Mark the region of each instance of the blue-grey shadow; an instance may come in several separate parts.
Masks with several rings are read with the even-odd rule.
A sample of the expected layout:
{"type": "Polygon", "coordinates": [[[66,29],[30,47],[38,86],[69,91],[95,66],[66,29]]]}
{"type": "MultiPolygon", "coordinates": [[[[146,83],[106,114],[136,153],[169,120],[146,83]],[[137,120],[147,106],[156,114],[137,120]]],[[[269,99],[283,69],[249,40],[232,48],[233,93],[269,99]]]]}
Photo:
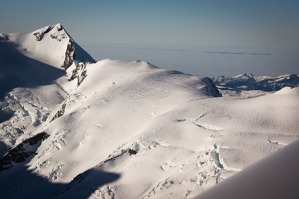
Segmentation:
{"type": "MultiPolygon", "coordinates": [[[[20,87],[32,88],[51,84],[57,79],[65,75],[65,71],[54,67],[49,65],[27,57],[18,51],[14,43],[7,41],[0,41],[0,104],[2,100],[2,102],[7,93],[15,88],[20,87]]],[[[8,120],[12,117],[14,113],[4,110],[0,109],[0,123],[4,122],[8,120]]]]}
{"type": "Polygon", "coordinates": [[[24,141],[20,144],[12,149],[0,159],[1,168],[0,171],[0,198],[11,198],[18,199],[29,198],[33,199],[48,198],[88,198],[100,187],[117,180],[120,176],[119,174],[107,172],[92,168],[78,175],[69,183],[58,183],[49,181],[46,177],[38,175],[28,168],[27,164],[36,154],[38,148],[44,139],[47,139],[48,135],[44,132],[24,141]]]}
{"type": "Polygon", "coordinates": [[[25,87],[32,88],[53,83],[53,81],[66,74],[64,70],[56,68],[52,66],[27,57],[18,51],[16,46],[12,42],[6,41],[0,41],[0,101],[5,97],[6,93],[17,87],[25,87]]]}

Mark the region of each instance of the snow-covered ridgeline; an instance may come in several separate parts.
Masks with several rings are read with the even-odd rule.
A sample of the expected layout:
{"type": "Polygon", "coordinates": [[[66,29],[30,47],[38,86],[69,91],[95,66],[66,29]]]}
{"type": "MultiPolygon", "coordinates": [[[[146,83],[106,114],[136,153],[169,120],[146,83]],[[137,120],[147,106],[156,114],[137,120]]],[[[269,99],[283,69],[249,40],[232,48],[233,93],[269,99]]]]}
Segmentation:
{"type": "MultiPolygon", "coordinates": [[[[12,88],[8,88],[1,103],[1,150],[3,157],[1,161],[0,181],[6,182],[0,189],[4,197],[24,198],[32,196],[32,189],[36,197],[75,198],[189,198],[197,195],[258,160],[274,152],[299,137],[298,100],[299,92],[298,88],[285,88],[275,93],[249,99],[235,98],[223,98],[211,79],[182,73],[178,71],[165,70],[143,61],[128,62],[108,59],[89,64],[92,59],[84,54],[60,24],[43,28],[26,35],[17,34],[1,35],[0,49],[12,49],[5,54],[27,64],[21,66],[18,61],[14,62],[0,54],[2,60],[6,60],[3,70],[13,66],[15,70],[10,73],[23,81],[12,88]],[[47,83],[35,77],[44,70],[35,70],[41,68],[56,67],[52,78],[47,83]],[[34,76],[27,74],[28,82],[19,76],[20,66],[35,72],[34,76]],[[18,176],[22,176],[21,180],[15,180],[18,176]]],[[[0,80],[4,82],[8,81],[0,76],[0,80]]]]}

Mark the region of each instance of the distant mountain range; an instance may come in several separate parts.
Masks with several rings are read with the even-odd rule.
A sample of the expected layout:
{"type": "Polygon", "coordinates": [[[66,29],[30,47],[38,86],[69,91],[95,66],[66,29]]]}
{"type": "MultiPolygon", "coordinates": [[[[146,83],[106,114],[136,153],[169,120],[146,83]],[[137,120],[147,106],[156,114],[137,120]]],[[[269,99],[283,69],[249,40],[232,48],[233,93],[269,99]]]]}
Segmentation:
{"type": "Polygon", "coordinates": [[[213,82],[218,86],[223,89],[227,88],[228,89],[237,90],[235,91],[248,90],[259,90],[267,92],[277,91],[285,87],[297,87],[299,84],[299,76],[295,74],[286,75],[282,75],[277,77],[259,76],[255,76],[251,74],[242,74],[237,76],[227,77],[223,76],[212,78],[213,82]]]}

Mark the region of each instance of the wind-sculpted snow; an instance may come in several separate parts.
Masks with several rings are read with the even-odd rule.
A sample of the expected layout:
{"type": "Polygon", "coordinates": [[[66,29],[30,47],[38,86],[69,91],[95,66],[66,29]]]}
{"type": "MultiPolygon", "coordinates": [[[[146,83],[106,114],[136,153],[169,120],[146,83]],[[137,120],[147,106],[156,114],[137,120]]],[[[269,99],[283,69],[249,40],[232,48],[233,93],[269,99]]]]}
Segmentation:
{"type": "MultiPolygon", "coordinates": [[[[40,198],[191,198],[221,182],[255,162],[278,150],[299,137],[299,88],[286,87],[277,92],[273,91],[258,97],[250,98],[230,97],[223,97],[210,78],[185,74],[178,71],[162,69],[144,61],[127,62],[107,59],[92,63],[71,59],[77,56],[78,47],[70,48],[64,73],[61,67],[65,60],[65,55],[68,43],[72,39],[66,33],[63,39],[64,28],[60,25],[46,27],[35,32],[40,34],[23,36],[16,35],[0,36],[6,45],[14,45],[11,41],[22,43],[27,49],[26,58],[49,64],[64,74],[43,83],[32,75],[30,81],[25,81],[19,72],[16,76],[25,84],[12,86],[8,91],[0,105],[1,111],[0,135],[1,141],[0,149],[4,159],[14,160],[18,158],[18,152],[25,155],[21,162],[12,161],[4,165],[5,169],[0,172],[0,191],[3,197],[22,198],[29,198],[33,195],[40,198]],[[55,55],[44,56],[36,51],[42,45],[48,45],[48,40],[58,45],[63,43],[65,48],[55,55]],[[47,132],[47,138],[32,147],[28,147],[24,142],[39,135],[40,132],[47,132]],[[25,42],[27,37],[32,39],[34,47],[25,42]],[[36,82],[40,83],[33,87],[29,82],[36,82]]],[[[28,65],[32,62],[25,62],[24,67],[33,67],[28,65]]],[[[249,75],[245,81],[251,81],[249,75]]]]}

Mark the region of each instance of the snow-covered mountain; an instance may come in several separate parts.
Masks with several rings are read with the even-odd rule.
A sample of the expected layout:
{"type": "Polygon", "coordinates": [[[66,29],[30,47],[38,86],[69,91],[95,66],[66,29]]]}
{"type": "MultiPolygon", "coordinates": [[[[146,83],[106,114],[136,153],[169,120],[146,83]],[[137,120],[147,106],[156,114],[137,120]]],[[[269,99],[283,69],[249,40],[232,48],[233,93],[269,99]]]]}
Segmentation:
{"type": "Polygon", "coordinates": [[[80,61],[84,63],[89,62],[93,63],[96,61],[74,41],[65,30],[61,24],[55,24],[57,25],[47,26],[28,34],[14,33],[16,34],[6,34],[0,33],[0,51],[1,55],[0,66],[0,81],[1,85],[0,92],[0,98],[2,98],[6,92],[16,87],[35,87],[41,85],[50,84],[55,80],[64,75],[65,71],[60,69],[67,69],[73,65],[77,66],[80,61]]]}
{"type": "Polygon", "coordinates": [[[79,46],[68,34],[61,24],[56,25],[48,26],[28,34],[14,33],[16,34],[0,34],[0,119],[1,125],[0,132],[0,136],[5,144],[0,146],[0,154],[4,154],[8,148],[12,147],[17,143],[17,139],[26,132],[30,132],[46,120],[52,109],[61,104],[69,92],[61,87],[71,79],[80,79],[81,77],[74,71],[89,62],[95,62],[92,57],[79,46]],[[73,78],[63,78],[69,72],[64,69],[69,68],[70,74],[73,74],[73,78]]]}
{"type": "Polygon", "coordinates": [[[261,95],[267,93],[265,92],[270,92],[277,91],[285,87],[295,87],[299,86],[299,76],[295,74],[282,75],[277,77],[261,76],[255,76],[251,74],[243,74],[235,76],[229,77],[221,76],[212,78],[215,85],[221,90],[223,94],[228,95],[236,96],[237,95],[244,96],[261,95]]]}
{"type": "Polygon", "coordinates": [[[82,62],[95,62],[95,60],[83,49],[77,44],[67,32],[60,23],[55,25],[50,25],[32,32],[33,33],[25,34],[18,33],[12,34],[1,34],[0,37],[2,42],[5,41],[12,44],[14,48],[24,55],[33,59],[49,65],[54,66],[58,68],[64,68],[66,69],[71,66],[73,62],[77,61],[82,62]]]}
{"type": "Polygon", "coordinates": [[[238,98],[222,98],[220,93],[210,78],[184,74],[178,71],[165,70],[143,61],[128,62],[108,59],[96,62],[72,40],[62,26],[59,24],[41,29],[27,35],[14,34],[6,35],[2,34],[0,44],[0,63],[6,63],[1,66],[2,96],[0,103],[0,150],[1,154],[0,165],[0,192],[2,198],[188,198],[193,197],[258,160],[276,151],[299,137],[298,101],[299,89],[287,87],[277,92],[259,97],[246,99],[238,98]],[[11,76],[17,79],[15,85],[6,79],[11,76]]]}

